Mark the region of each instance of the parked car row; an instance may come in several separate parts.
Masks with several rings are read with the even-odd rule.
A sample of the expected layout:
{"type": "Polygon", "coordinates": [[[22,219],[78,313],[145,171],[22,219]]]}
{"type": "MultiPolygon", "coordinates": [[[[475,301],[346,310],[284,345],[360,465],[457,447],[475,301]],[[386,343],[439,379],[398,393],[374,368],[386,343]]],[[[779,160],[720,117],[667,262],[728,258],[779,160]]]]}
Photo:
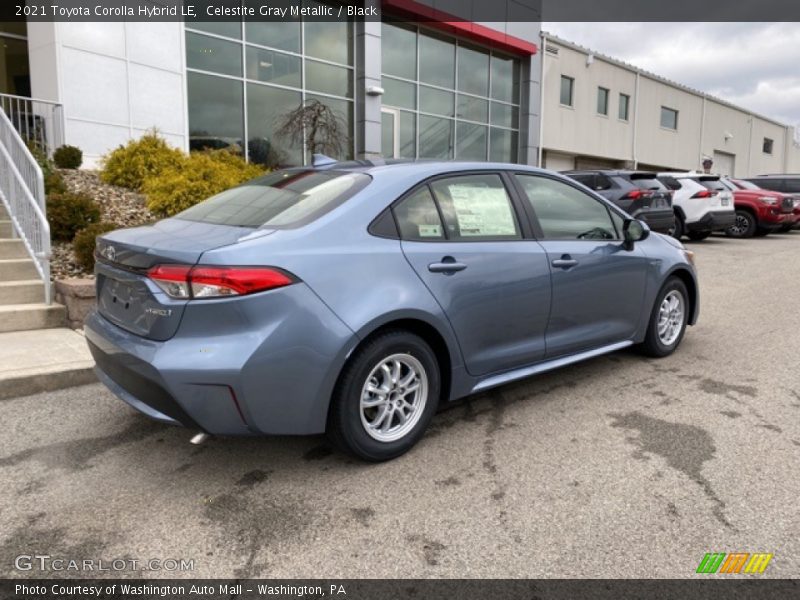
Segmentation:
{"type": "Polygon", "coordinates": [[[670,234],[678,240],[685,236],[694,241],[704,240],[715,231],[723,231],[727,236],[740,238],[766,235],[772,232],[785,232],[800,225],[800,176],[778,175],[761,176],[745,180],[694,172],[658,172],[598,169],[563,171],[564,174],[604,197],[632,216],[646,222],[653,231],[670,234]]]}

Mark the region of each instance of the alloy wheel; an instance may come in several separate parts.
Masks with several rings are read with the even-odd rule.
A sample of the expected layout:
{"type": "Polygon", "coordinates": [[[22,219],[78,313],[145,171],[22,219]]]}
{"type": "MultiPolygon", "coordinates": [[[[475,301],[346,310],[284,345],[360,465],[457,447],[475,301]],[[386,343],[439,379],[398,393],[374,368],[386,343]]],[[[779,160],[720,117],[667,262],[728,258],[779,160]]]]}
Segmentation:
{"type": "Polygon", "coordinates": [[[374,439],[386,443],[400,439],[413,430],[423,413],[428,397],[428,378],[422,363],[412,355],[404,353],[397,353],[382,359],[370,372],[362,389],[360,403],[360,412],[361,422],[368,435],[374,439]]]}
{"type": "Polygon", "coordinates": [[[670,346],[675,343],[682,331],[684,319],[684,297],[676,290],[671,290],[664,298],[659,309],[658,323],[657,328],[659,340],[666,346],[670,346]]]}

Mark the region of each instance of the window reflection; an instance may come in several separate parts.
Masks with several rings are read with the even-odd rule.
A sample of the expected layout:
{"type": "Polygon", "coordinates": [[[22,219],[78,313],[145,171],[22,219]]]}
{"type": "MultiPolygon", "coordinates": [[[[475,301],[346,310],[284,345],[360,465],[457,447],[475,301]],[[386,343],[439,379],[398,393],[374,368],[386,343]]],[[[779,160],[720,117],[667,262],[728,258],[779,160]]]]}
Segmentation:
{"type": "Polygon", "coordinates": [[[211,76],[204,74],[189,72],[187,76],[188,95],[191,100],[189,104],[189,125],[190,149],[196,150],[232,147],[242,148],[243,128],[243,90],[241,81],[211,76]]]}

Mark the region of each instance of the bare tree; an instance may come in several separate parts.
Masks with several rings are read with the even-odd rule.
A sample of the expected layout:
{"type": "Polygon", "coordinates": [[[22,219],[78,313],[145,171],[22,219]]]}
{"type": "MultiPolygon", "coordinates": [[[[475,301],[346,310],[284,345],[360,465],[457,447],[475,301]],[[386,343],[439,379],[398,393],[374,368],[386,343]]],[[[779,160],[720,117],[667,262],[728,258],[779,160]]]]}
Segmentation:
{"type": "Polygon", "coordinates": [[[311,154],[317,153],[330,154],[336,156],[342,153],[348,138],[347,130],[343,119],[331,108],[317,99],[311,99],[284,115],[279,121],[275,134],[279,137],[287,138],[294,145],[300,144],[311,154]]]}

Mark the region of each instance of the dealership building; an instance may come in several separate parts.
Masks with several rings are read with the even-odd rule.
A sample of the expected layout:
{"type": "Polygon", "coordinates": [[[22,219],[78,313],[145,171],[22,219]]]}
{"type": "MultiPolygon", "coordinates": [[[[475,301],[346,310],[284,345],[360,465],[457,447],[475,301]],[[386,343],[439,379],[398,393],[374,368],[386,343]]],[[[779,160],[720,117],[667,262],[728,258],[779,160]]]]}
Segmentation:
{"type": "MultiPolygon", "coordinates": [[[[300,164],[309,160],[300,147],[275,134],[280,119],[304,102],[318,99],[334,111],[350,135],[340,158],[390,156],[508,161],[535,164],[538,158],[539,22],[476,23],[465,21],[414,23],[415,15],[424,22],[429,8],[407,0],[382,1],[384,22],[370,21],[331,22],[291,19],[281,22],[250,21],[178,22],[34,22],[0,25],[3,53],[0,57],[0,94],[33,98],[54,103],[63,114],[63,141],[81,148],[90,166],[111,149],[154,127],[171,143],[185,150],[236,145],[252,160],[269,164],[300,164]]],[[[50,105],[40,101],[33,110],[5,99],[6,112],[44,112],[50,105]]],[[[41,116],[40,129],[48,126],[53,117],[41,116]]]]}

